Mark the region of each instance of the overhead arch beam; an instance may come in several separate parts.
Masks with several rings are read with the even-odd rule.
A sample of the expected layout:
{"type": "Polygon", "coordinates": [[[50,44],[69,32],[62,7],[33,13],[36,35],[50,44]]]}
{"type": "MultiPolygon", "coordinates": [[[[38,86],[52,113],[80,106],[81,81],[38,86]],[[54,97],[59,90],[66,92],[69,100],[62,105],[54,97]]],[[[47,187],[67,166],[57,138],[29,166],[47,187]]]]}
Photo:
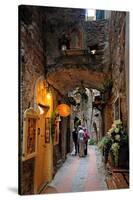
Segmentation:
{"type": "Polygon", "coordinates": [[[78,68],[73,66],[74,67],[69,68],[61,67],[56,69],[52,71],[47,74],[47,81],[48,81],[50,85],[52,85],[63,94],[65,95],[70,91],[71,91],[76,87],[80,86],[82,81],[83,81],[84,86],[88,88],[91,88],[99,90],[99,91],[103,89],[103,83],[107,77],[108,75],[102,72],[98,72],[93,70],[91,70],[85,67],[78,68]]]}

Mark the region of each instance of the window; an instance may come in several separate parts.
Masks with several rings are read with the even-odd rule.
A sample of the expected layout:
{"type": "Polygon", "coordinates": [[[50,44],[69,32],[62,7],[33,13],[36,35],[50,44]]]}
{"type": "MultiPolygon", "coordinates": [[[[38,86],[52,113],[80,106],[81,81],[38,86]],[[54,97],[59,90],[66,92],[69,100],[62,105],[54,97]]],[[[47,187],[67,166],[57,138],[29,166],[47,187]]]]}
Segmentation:
{"type": "Polygon", "coordinates": [[[86,9],[86,21],[91,21],[96,20],[96,11],[93,9],[86,9]]]}
{"type": "Polygon", "coordinates": [[[96,20],[101,20],[105,18],[105,11],[103,10],[96,10],[96,20]]]}

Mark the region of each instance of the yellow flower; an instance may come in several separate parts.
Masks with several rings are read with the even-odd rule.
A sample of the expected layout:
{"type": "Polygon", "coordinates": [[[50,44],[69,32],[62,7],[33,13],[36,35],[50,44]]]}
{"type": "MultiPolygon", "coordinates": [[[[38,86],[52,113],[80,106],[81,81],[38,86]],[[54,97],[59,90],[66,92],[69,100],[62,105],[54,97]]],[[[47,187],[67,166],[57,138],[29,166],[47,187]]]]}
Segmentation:
{"type": "Polygon", "coordinates": [[[111,134],[114,130],[114,128],[112,128],[107,131],[111,134]]]}
{"type": "Polygon", "coordinates": [[[122,124],[122,122],[119,118],[118,120],[115,120],[114,123],[116,125],[122,124]]]}
{"type": "Polygon", "coordinates": [[[118,133],[115,137],[115,140],[120,141],[120,135],[118,133]]]}

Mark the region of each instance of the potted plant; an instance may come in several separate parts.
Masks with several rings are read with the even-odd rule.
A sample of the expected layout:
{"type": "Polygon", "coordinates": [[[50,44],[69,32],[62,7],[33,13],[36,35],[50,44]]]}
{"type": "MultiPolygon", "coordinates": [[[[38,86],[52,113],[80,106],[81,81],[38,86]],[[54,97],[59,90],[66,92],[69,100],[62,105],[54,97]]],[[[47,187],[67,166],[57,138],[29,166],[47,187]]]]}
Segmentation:
{"type": "Polygon", "coordinates": [[[105,158],[105,164],[108,160],[108,156],[110,158],[112,158],[112,162],[111,162],[114,167],[125,167],[125,162],[127,166],[128,164],[128,137],[124,130],[122,126],[122,124],[121,120],[115,120],[111,128],[107,133],[102,139],[99,143],[99,148],[103,149],[103,154],[105,158]]]}

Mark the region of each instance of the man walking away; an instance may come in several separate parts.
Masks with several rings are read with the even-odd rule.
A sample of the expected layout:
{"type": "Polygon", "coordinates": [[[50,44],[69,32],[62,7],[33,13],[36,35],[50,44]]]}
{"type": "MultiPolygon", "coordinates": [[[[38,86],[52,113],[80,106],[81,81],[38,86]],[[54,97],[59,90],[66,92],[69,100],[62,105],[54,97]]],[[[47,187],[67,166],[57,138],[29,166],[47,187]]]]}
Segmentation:
{"type": "Polygon", "coordinates": [[[72,132],[72,136],[75,149],[75,156],[77,154],[78,146],[78,141],[77,143],[78,137],[77,129],[75,127],[72,132]]]}

